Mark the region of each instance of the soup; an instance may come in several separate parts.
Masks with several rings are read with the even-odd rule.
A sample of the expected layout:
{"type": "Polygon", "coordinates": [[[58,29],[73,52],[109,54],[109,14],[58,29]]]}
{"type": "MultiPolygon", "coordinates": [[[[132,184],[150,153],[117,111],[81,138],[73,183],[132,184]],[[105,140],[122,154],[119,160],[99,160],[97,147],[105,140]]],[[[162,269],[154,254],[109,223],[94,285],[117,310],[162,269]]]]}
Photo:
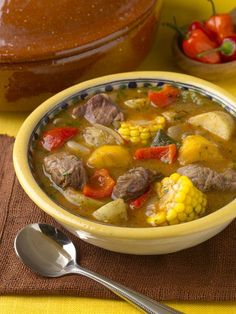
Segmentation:
{"type": "Polygon", "coordinates": [[[186,90],[170,84],[155,86],[145,85],[141,87],[125,88],[92,95],[64,109],[46,124],[35,143],[33,151],[33,167],[36,178],[42,188],[53,200],[72,213],[94,220],[119,226],[138,227],[158,227],[182,223],[197,219],[218,209],[232,201],[236,194],[236,172],[234,172],[236,156],[235,119],[216,102],[204,95],[192,90],[186,90]]]}

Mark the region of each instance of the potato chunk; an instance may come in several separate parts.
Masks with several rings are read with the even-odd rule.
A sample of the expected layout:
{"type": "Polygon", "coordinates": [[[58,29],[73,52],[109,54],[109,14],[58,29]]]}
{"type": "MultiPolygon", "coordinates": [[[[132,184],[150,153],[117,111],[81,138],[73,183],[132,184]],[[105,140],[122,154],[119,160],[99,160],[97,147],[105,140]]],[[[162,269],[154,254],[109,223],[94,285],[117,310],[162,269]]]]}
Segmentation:
{"type": "Polygon", "coordinates": [[[201,126],[201,127],[215,135],[216,135],[224,140],[228,141],[231,137],[234,131],[235,125],[233,118],[228,114],[222,111],[214,111],[212,112],[204,113],[190,118],[188,121],[191,124],[195,126],[201,126]]]}
{"type": "Polygon", "coordinates": [[[124,199],[117,199],[114,201],[112,201],[101,207],[94,212],[93,215],[97,220],[108,223],[117,223],[117,224],[123,221],[127,221],[127,204],[122,200],[124,199]]]}
{"type": "Polygon", "coordinates": [[[183,143],[179,151],[179,162],[183,165],[184,165],[200,161],[219,161],[223,159],[223,158],[219,151],[217,146],[216,145],[205,138],[199,135],[191,135],[186,137],[183,141],[183,143]]]}
{"type": "Polygon", "coordinates": [[[115,145],[105,145],[98,148],[93,152],[88,160],[88,165],[92,167],[99,168],[127,168],[131,165],[132,160],[131,156],[127,148],[121,146],[115,145]]]}

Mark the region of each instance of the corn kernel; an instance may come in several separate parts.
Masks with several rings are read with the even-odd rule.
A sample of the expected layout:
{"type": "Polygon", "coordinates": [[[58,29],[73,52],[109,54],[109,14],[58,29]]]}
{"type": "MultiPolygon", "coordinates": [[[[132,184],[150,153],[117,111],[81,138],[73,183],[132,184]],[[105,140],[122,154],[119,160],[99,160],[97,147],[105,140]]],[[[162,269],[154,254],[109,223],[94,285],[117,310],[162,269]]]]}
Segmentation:
{"type": "Polygon", "coordinates": [[[191,188],[189,195],[189,196],[194,197],[195,195],[195,191],[192,189],[191,188]]]}
{"type": "Polygon", "coordinates": [[[170,179],[174,181],[176,183],[180,177],[181,176],[177,173],[174,173],[170,175],[170,179]]]}
{"type": "Polygon", "coordinates": [[[194,209],[196,213],[200,213],[202,208],[200,204],[197,204],[195,208],[194,209]]]}
{"type": "Polygon", "coordinates": [[[161,213],[157,213],[154,217],[152,217],[155,224],[158,225],[162,224],[162,223],[166,222],[166,213],[164,212],[159,212],[161,213]]]}
{"type": "Polygon", "coordinates": [[[152,216],[148,217],[146,221],[148,221],[146,222],[152,225],[152,226],[156,226],[155,220],[155,216],[152,216]]]}
{"type": "Polygon", "coordinates": [[[175,210],[171,209],[167,212],[166,219],[169,221],[174,220],[177,216],[177,214],[175,210]]]}
{"type": "Polygon", "coordinates": [[[145,140],[150,138],[150,133],[144,132],[140,134],[140,138],[145,140]]]}
{"type": "Polygon", "coordinates": [[[138,143],[140,139],[138,138],[140,137],[131,137],[130,140],[132,143],[138,143]]]}
{"type": "Polygon", "coordinates": [[[145,145],[148,143],[147,140],[142,140],[141,143],[145,145]]]}
{"type": "Polygon", "coordinates": [[[127,136],[131,133],[130,132],[128,128],[121,128],[118,130],[121,135],[123,135],[127,136]]]}
{"type": "Polygon", "coordinates": [[[196,207],[196,206],[198,203],[197,199],[198,198],[194,197],[192,199],[192,206],[195,207],[196,207]]]}
{"type": "Polygon", "coordinates": [[[160,130],[160,126],[158,125],[153,125],[152,128],[152,130],[156,132],[159,128],[160,130]]]}
{"type": "Polygon", "coordinates": [[[192,212],[187,216],[192,220],[196,219],[195,218],[195,214],[196,213],[192,212]]]}
{"type": "Polygon", "coordinates": [[[192,203],[192,198],[188,195],[186,195],[185,202],[186,205],[191,205],[192,203]]]}
{"type": "Polygon", "coordinates": [[[161,116],[158,116],[158,118],[157,116],[155,120],[158,122],[156,123],[163,124],[165,123],[165,118],[161,116]]]}
{"type": "Polygon", "coordinates": [[[190,186],[185,185],[181,186],[181,187],[180,191],[186,194],[188,193],[190,189],[189,187],[190,186]]]}
{"type": "Polygon", "coordinates": [[[151,132],[155,132],[157,130],[154,129],[154,125],[150,125],[149,128],[150,133],[151,132]]]}
{"type": "Polygon", "coordinates": [[[189,214],[193,211],[193,207],[191,205],[187,205],[185,209],[185,213],[188,214],[189,214]]]}
{"type": "Polygon", "coordinates": [[[139,136],[139,131],[137,130],[131,130],[130,133],[131,136],[135,136],[135,137],[139,136]]]}
{"type": "Polygon", "coordinates": [[[169,177],[166,177],[161,181],[162,185],[169,185],[170,182],[169,177]]]}
{"type": "Polygon", "coordinates": [[[170,226],[171,225],[174,225],[179,224],[179,220],[177,219],[176,219],[169,221],[170,226]]]}
{"type": "Polygon", "coordinates": [[[178,203],[174,206],[173,210],[174,209],[177,213],[182,212],[184,211],[185,207],[183,203],[178,203]]]}
{"type": "Polygon", "coordinates": [[[187,214],[183,212],[179,212],[181,213],[178,213],[177,218],[178,216],[179,221],[183,222],[187,220],[187,214]]]}
{"type": "Polygon", "coordinates": [[[190,180],[189,179],[187,176],[181,176],[179,179],[179,184],[183,185],[188,184],[190,180]]]}
{"type": "Polygon", "coordinates": [[[184,202],[185,198],[186,198],[186,194],[182,192],[178,192],[175,197],[175,201],[178,202],[184,202]]]}

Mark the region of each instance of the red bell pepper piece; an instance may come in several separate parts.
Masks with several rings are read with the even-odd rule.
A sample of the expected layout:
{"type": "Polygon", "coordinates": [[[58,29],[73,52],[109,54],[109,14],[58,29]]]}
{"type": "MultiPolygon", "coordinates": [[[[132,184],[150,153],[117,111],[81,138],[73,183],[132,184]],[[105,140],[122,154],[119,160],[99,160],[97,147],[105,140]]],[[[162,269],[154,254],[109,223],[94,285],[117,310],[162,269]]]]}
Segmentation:
{"type": "Polygon", "coordinates": [[[41,143],[44,148],[49,151],[51,151],[62,146],[65,142],[74,136],[78,133],[78,129],[73,127],[65,127],[61,128],[55,128],[50,130],[43,133],[41,143]]]}
{"type": "Polygon", "coordinates": [[[182,48],[184,53],[189,57],[196,60],[206,63],[214,64],[216,63],[220,63],[221,60],[220,55],[218,51],[213,51],[207,55],[201,56],[199,58],[199,54],[209,50],[217,47],[217,43],[216,43],[209,39],[207,35],[200,29],[195,29],[197,30],[194,30],[188,34],[187,38],[182,41],[182,48]]]}
{"type": "Polygon", "coordinates": [[[215,6],[213,0],[207,0],[210,1],[212,6],[212,10],[213,14],[212,15],[205,23],[206,28],[213,32],[217,35],[219,43],[224,38],[230,36],[234,34],[234,27],[232,18],[229,14],[225,13],[221,14],[216,14],[215,6]]]}
{"type": "Polygon", "coordinates": [[[149,190],[140,196],[136,199],[130,202],[129,205],[131,209],[138,209],[142,207],[149,197],[151,192],[151,189],[149,189],[149,190]]]}
{"type": "Polygon", "coordinates": [[[88,184],[85,185],[82,192],[86,196],[97,199],[108,197],[112,194],[113,189],[115,185],[115,181],[113,179],[109,174],[108,170],[106,169],[100,169],[96,171],[90,179],[88,184]]]}
{"type": "Polygon", "coordinates": [[[171,145],[152,147],[147,147],[141,148],[136,150],[134,156],[137,160],[150,159],[158,159],[165,163],[169,163],[170,164],[174,162],[176,160],[177,156],[177,148],[175,144],[169,144],[171,145]]]}
{"type": "Polygon", "coordinates": [[[165,84],[161,90],[160,91],[150,90],[148,92],[148,97],[149,99],[152,103],[153,104],[158,107],[165,107],[169,105],[175,101],[177,97],[180,93],[180,91],[179,89],[168,84],[165,84]]]}

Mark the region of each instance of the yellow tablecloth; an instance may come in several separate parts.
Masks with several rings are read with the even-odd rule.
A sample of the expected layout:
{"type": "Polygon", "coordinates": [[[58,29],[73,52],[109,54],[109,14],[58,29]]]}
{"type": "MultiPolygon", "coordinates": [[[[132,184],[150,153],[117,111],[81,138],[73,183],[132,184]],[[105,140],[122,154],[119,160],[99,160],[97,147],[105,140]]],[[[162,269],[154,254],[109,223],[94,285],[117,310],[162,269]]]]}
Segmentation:
{"type": "MultiPolygon", "coordinates": [[[[73,297],[48,297],[10,296],[2,296],[0,299],[0,314],[6,314],[15,313],[19,314],[24,313],[36,314],[53,313],[62,314],[76,313],[87,314],[100,313],[119,314],[128,313],[133,314],[140,312],[125,302],[121,301],[103,300],[73,297]]],[[[211,13],[210,3],[205,0],[192,1],[182,0],[164,0],[164,5],[162,17],[162,21],[171,21],[174,15],[181,26],[195,19],[200,19],[207,18],[211,13]]],[[[174,58],[171,53],[170,45],[171,37],[174,33],[169,29],[160,25],[156,40],[153,48],[149,55],[140,67],[140,70],[165,70],[179,72],[175,65],[174,58]]],[[[213,314],[217,313],[224,314],[236,314],[236,303],[230,302],[221,303],[185,302],[166,302],[177,309],[186,313],[196,314],[200,313],[209,314],[213,314]]],[[[26,117],[26,114],[8,113],[0,113],[0,133],[15,136],[20,126],[26,117]]],[[[229,11],[236,5],[235,0],[229,0],[225,1],[219,0],[215,0],[216,7],[218,12],[225,12],[229,11]]],[[[217,82],[220,86],[225,88],[236,95],[236,78],[225,81],[217,82]]]]}

